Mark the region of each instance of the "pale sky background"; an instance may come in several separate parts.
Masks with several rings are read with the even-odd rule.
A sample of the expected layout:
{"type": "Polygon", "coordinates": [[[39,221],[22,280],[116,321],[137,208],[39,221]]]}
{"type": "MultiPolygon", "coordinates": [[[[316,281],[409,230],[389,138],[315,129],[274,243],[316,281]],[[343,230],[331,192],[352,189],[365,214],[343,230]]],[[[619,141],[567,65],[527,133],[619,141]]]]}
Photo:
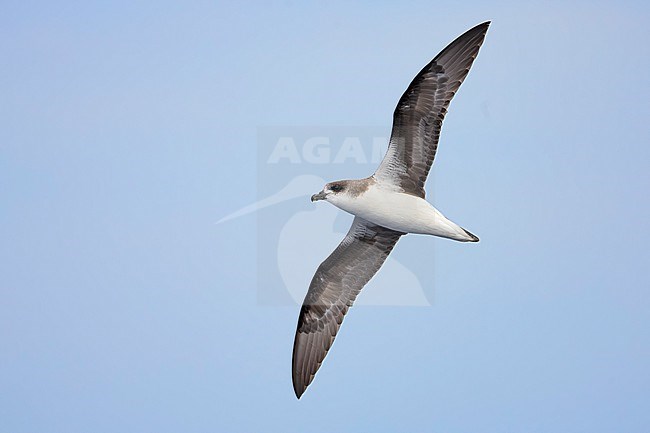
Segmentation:
{"type": "MultiPolygon", "coordinates": [[[[0,12],[0,432],[284,432],[646,432],[650,421],[650,209],[649,8],[645,2],[311,2],[222,3],[206,1],[109,1],[99,2],[3,1],[0,12]],[[258,128],[279,125],[375,125],[389,129],[393,107],[415,73],[452,39],[488,18],[493,22],[476,64],[449,110],[429,192],[436,204],[482,239],[476,246],[410,235],[401,241],[393,254],[403,262],[411,262],[422,284],[435,289],[430,307],[360,307],[352,310],[323,368],[300,402],[292,394],[290,364],[298,305],[261,305],[258,296],[265,283],[256,278],[261,241],[254,214],[217,226],[214,221],[258,199],[258,128]]],[[[349,177],[368,175],[365,167],[349,177]]]]}

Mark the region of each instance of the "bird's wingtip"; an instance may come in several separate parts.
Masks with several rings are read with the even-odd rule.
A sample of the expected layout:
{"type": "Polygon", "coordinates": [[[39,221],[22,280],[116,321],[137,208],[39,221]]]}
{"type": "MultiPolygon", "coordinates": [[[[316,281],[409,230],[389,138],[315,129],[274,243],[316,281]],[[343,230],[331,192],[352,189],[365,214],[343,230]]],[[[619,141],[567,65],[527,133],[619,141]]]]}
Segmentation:
{"type": "Polygon", "coordinates": [[[306,388],[297,386],[294,382],[294,392],[297,399],[299,400],[303,394],[306,388]]]}

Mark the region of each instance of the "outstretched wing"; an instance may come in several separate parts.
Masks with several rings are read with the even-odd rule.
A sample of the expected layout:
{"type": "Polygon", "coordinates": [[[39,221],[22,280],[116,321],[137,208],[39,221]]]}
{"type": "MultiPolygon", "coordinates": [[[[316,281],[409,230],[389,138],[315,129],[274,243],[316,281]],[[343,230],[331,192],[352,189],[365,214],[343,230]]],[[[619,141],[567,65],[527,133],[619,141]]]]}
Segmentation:
{"type": "Polygon", "coordinates": [[[352,226],[343,240],[330,256],[319,266],[312,280],[301,309],[293,349],[292,374],[294,390],[299,399],[314,377],[332,344],[345,315],[360,291],[380,268],[398,240],[402,233],[373,224],[359,217],[355,217],[352,226]]]}
{"type": "Polygon", "coordinates": [[[403,192],[424,198],[425,194],[424,185],[436,153],[443,120],[451,100],[467,75],[483,41],[490,22],[486,22],[469,30],[451,43],[419,72],[400,99],[394,113],[392,133],[387,153],[375,174],[378,180],[398,186],[403,192]]]}

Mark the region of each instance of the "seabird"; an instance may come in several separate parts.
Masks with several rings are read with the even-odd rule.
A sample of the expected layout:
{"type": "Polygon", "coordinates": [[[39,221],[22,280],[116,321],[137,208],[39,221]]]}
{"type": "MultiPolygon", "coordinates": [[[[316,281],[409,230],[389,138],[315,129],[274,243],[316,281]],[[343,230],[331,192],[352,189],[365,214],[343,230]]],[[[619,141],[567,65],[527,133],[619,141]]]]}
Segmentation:
{"type": "Polygon", "coordinates": [[[321,191],[311,197],[312,202],[323,200],[355,216],[350,230],[336,249],[318,268],[311,282],[300,312],[293,348],[292,377],[295,394],[299,399],[313,379],[332,344],[346,314],[360,291],[379,269],[401,236],[410,233],[431,235],[463,242],[479,242],[478,237],[448,219],[425,200],[424,185],[436,153],[443,120],[450,102],[468,73],[488,30],[489,20],[469,30],[452,42],[418,73],[400,99],[394,112],[392,131],[387,153],[375,173],[368,178],[357,180],[344,180],[327,183],[321,191]]]}

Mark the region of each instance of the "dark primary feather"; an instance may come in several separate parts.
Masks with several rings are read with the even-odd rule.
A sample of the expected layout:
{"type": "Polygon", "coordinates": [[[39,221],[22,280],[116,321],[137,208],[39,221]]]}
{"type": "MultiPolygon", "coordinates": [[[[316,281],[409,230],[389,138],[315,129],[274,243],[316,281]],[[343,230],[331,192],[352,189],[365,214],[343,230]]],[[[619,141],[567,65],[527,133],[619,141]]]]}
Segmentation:
{"type": "Polygon", "coordinates": [[[298,399],[311,382],[333,342],[345,315],[360,291],[380,268],[398,240],[402,233],[373,224],[359,217],[355,217],[353,224],[346,236],[337,248],[319,267],[312,280],[301,310],[294,342],[292,372],[294,390],[298,399]]]}
{"type": "Polygon", "coordinates": [[[450,102],[467,75],[483,41],[490,23],[486,22],[469,30],[451,43],[419,72],[400,99],[394,113],[392,132],[388,152],[375,174],[375,178],[398,185],[404,192],[424,198],[425,194],[424,185],[436,153],[443,120],[450,102]]]}

